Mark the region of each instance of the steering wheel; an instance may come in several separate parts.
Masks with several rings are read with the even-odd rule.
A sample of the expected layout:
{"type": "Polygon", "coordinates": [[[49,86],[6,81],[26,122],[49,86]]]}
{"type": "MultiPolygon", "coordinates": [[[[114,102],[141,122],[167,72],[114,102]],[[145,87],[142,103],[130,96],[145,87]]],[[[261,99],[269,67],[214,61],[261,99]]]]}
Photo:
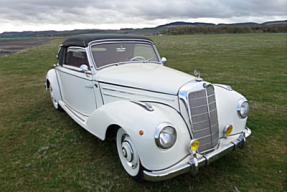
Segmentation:
{"type": "Polygon", "coordinates": [[[136,56],[132,58],[131,57],[130,61],[138,61],[142,60],[145,61],[146,59],[142,56],[136,56]]]}

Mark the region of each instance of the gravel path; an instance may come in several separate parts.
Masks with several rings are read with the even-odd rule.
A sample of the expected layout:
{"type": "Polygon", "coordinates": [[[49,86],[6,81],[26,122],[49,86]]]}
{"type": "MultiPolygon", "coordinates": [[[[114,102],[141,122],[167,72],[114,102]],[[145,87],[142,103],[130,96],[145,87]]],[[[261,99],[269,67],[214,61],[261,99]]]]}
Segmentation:
{"type": "Polygon", "coordinates": [[[13,53],[38,46],[48,42],[53,39],[47,38],[27,38],[25,39],[0,39],[0,57],[2,57],[13,53]]]}

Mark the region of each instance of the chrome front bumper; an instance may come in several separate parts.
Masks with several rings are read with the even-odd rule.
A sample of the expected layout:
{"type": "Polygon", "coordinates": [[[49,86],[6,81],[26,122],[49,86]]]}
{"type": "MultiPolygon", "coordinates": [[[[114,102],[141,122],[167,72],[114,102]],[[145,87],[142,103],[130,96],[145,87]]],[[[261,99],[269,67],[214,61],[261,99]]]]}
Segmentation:
{"type": "Polygon", "coordinates": [[[221,148],[207,154],[205,154],[197,158],[192,156],[194,155],[190,155],[190,160],[186,163],[179,165],[165,171],[150,171],[144,170],[144,179],[150,181],[157,181],[166,180],[182,174],[187,172],[191,172],[192,174],[196,174],[198,171],[199,167],[206,166],[215,161],[221,157],[234,150],[239,147],[239,148],[243,148],[246,142],[246,138],[250,136],[251,135],[251,131],[250,129],[246,127],[242,133],[240,134],[238,138],[226,145],[221,148]]]}

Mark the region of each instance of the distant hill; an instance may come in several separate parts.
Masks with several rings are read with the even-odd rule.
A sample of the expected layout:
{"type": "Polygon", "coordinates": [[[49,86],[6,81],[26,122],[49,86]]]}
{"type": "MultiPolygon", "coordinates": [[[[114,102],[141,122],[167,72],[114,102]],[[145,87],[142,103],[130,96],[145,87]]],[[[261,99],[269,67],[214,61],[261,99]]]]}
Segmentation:
{"type": "Polygon", "coordinates": [[[31,31],[15,32],[5,32],[1,34],[0,35],[1,36],[9,37],[18,36],[35,36],[39,35],[40,36],[49,35],[55,33],[57,33],[57,31],[49,30],[51,31],[31,31]]]}
{"type": "Polygon", "coordinates": [[[189,22],[177,21],[179,22],[174,22],[162,25],[160,25],[154,28],[172,27],[185,26],[199,26],[197,25],[206,26],[212,26],[216,25],[214,23],[210,23],[196,22],[193,23],[189,22]]]}
{"type": "MultiPolygon", "coordinates": [[[[197,22],[190,22],[178,21],[161,25],[155,27],[138,29],[128,28],[123,28],[119,30],[109,30],[93,29],[89,29],[79,30],[81,29],[62,31],[49,30],[47,31],[34,31],[12,32],[4,32],[0,34],[0,38],[38,37],[48,37],[67,36],[90,33],[116,33],[125,34],[152,35],[159,35],[163,33],[167,34],[171,31],[183,27],[208,28],[229,27],[227,28],[234,27],[239,28],[241,27],[250,28],[250,30],[244,30],[247,32],[278,32],[279,27],[280,28],[279,32],[283,32],[287,31],[287,20],[282,21],[270,21],[260,24],[252,22],[238,23],[226,24],[222,23],[218,24],[211,23],[197,22]],[[255,31],[251,28],[256,28],[256,31],[255,31]],[[274,28],[277,28],[275,31],[274,28]]],[[[222,30],[216,29],[211,33],[222,33],[222,30]]],[[[224,30],[228,33],[235,33],[229,31],[235,31],[230,29],[228,30],[224,30]]],[[[242,30],[235,29],[236,33],[241,33],[242,30]]],[[[198,30],[194,30],[194,33],[203,33],[198,30]]]]}
{"type": "Polygon", "coordinates": [[[287,20],[283,21],[271,21],[263,23],[262,24],[262,25],[275,26],[287,26],[287,20]]]}
{"type": "Polygon", "coordinates": [[[258,26],[262,25],[254,22],[245,22],[243,23],[236,23],[228,24],[220,23],[216,26],[258,26]]]}
{"type": "Polygon", "coordinates": [[[114,30],[103,30],[91,29],[88,29],[84,30],[76,30],[58,31],[51,30],[49,31],[33,31],[15,32],[2,32],[4,33],[0,34],[0,37],[38,37],[44,37],[63,36],[68,36],[80,34],[95,33],[113,33],[116,31],[114,30]]]}

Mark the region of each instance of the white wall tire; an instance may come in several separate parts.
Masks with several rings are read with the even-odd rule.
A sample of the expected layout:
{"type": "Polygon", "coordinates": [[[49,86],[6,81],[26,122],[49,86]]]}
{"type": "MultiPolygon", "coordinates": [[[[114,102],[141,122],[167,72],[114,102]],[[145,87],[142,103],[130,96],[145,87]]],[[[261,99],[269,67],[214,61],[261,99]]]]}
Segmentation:
{"type": "Polygon", "coordinates": [[[50,86],[49,90],[50,88],[50,94],[53,105],[56,110],[61,111],[62,111],[62,109],[58,102],[55,98],[54,93],[54,91],[51,85],[50,86]]]}
{"type": "Polygon", "coordinates": [[[138,181],[142,181],[143,177],[143,169],[140,163],[140,160],[136,149],[134,145],[130,136],[126,133],[124,129],[120,128],[119,128],[117,132],[116,141],[117,149],[120,160],[122,165],[127,173],[134,179],[138,181]]]}

